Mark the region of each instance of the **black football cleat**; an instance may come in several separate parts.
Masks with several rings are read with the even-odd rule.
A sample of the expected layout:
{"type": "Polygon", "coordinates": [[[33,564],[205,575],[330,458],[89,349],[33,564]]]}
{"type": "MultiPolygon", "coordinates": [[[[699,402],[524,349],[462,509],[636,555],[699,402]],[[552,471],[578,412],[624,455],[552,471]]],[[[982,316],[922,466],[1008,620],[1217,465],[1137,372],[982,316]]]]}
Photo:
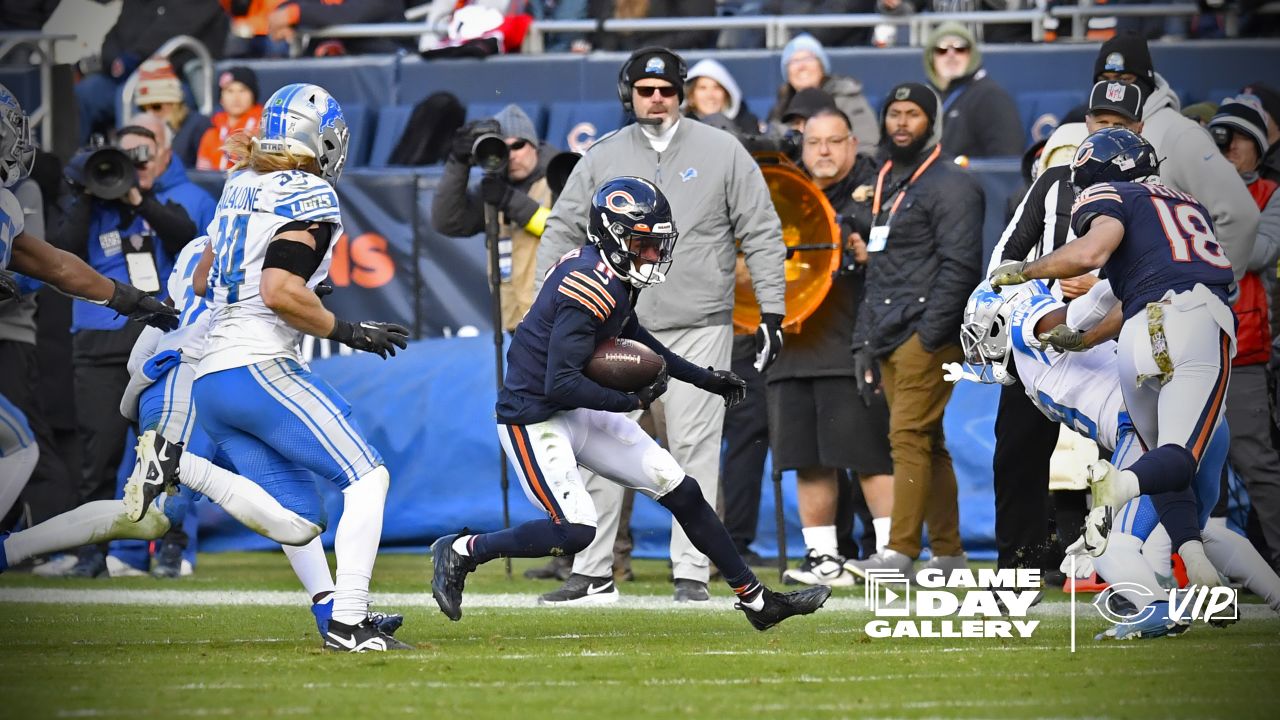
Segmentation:
{"type": "Polygon", "coordinates": [[[792,616],[811,614],[821,607],[831,594],[831,587],[823,585],[812,587],[788,593],[776,593],[765,587],[763,591],[764,607],[758,611],[752,609],[740,602],[735,604],[735,608],[743,611],[752,625],[759,631],[765,631],[792,616]]]}
{"type": "Polygon", "coordinates": [[[404,616],[401,614],[390,614],[370,610],[369,615],[369,620],[383,633],[387,635],[394,635],[404,622],[404,616]]]}
{"type": "Polygon", "coordinates": [[[411,646],[381,631],[369,617],[356,625],[349,625],[330,619],[324,638],[324,649],[340,652],[360,653],[365,652],[379,652],[397,650],[410,650],[411,646]]]}
{"type": "Polygon", "coordinates": [[[452,621],[458,621],[462,614],[462,598],[466,575],[477,567],[472,558],[461,555],[452,549],[452,544],[459,535],[453,534],[439,538],[432,546],[433,573],[432,582],[432,594],[442,612],[452,621]]]}
{"type": "Polygon", "coordinates": [[[139,522],[144,518],[154,500],[163,493],[174,495],[177,491],[180,458],[183,450],[182,446],[167,440],[154,430],[148,430],[139,437],[136,447],[137,462],[125,485],[123,497],[127,515],[132,522],[139,522]]]}

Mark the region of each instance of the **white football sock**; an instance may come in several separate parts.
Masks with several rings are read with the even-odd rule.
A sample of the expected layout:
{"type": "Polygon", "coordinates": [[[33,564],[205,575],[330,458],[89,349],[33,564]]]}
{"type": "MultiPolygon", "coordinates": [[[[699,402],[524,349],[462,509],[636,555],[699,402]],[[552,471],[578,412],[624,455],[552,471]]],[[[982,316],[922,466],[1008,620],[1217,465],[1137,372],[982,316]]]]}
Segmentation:
{"type": "Polygon", "coordinates": [[[153,540],[161,537],[169,530],[170,524],[163,512],[153,506],[141,522],[135,523],[129,520],[122,499],[90,502],[49,519],[28,529],[11,534],[3,543],[8,564],[13,565],[33,556],[119,539],[153,540]]]}
{"type": "Polygon", "coordinates": [[[381,538],[385,500],[389,485],[389,474],[384,465],[380,466],[349,485],[343,490],[344,506],[342,515],[338,523],[335,541],[337,568],[332,620],[354,626],[367,618],[370,601],[369,585],[381,538]]]}
{"type": "Polygon", "coordinates": [[[1140,610],[1152,602],[1163,598],[1167,600],[1168,596],[1142,553],[1142,542],[1134,536],[1126,533],[1113,531],[1110,535],[1105,551],[1102,556],[1092,559],[1095,569],[1101,578],[1114,585],[1121,583],[1134,583],[1148,589],[1149,595],[1133,590],[1117,589],[1120,595],[1131,601],[1140,610]]]}
{"type": "Polygon", "coordinates": [[[875,536],[876,552],[880,552],[887,546],[890,537],[891,521],[891,516],[887,516],[879,518],[873,518],[872,522],[875,536]]]}
{"type": "Polygon", "coordinates": [[[307,592],[308,596],[314,599],[319,593],[334,592],[334,583],[320,537],[316,536],[307,545],[299,546],[281,545],[295,573],[307,592]]]}
{"type": "Polygon", "coordinates": [[[1189,540],[1179,547],[1178,553],[1182,560],[1187,573],[1189,585],[1217,586],[1221,584],[1221,579],[1217,570],[1205,554],[1204,546],[1200,540],[1189,540]]]}
{"type": "Polygon", "coordinates": [[[0,518],[6,516],[25,487],[38,461],[39,455],[38,445],[32,444],[0,459],[0,518]]]}
{"type": "Polygon", "coordinates": [[[249,479],[219,467],[203,457],[184,452],[180,458],[180,482],[194,491],[202,493],[248,528],[283,545],[303,546],[319,535],[322,528],[285,508],[263,488],[249,479]]]}
{"type": "Polygon", "coordinates": [[[1210,518],[1207,525],[1201,532],[1205,553],[1214,566],[1234,582],[1240,583],[1247,589],[1263,598],[1274,612],[1280,613],[1280,578],[1249,541],[1227,527],[1225,518],[1210,518]]]}
{"type": "Polygon", "coordinates": [[[839,556],[838,545],[836,534],[836,529],[834,525],[806,527],[801,530],[807,548],[820,555],[839,556]]]}
{"type": "Polygon", "coordinates": [[[1144,542],[1142,550],[1142,554],[1157,575],[1172,580],[1173,576],[1171,553],[1172,555],[1171,540],[1162,525],[1157,524],[1144,542]]]}

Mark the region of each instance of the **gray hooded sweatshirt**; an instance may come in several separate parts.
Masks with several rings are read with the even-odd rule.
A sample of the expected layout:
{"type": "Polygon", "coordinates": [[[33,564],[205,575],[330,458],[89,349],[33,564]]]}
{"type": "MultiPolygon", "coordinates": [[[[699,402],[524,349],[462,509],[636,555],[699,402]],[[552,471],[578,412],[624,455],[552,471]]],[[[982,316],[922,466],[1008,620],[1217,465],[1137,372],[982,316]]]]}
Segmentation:
{"type": "Polygon", "coordinates": [[[1179,100],[1163,77],[1156,72],[1156,89],[1144,104],[1142,136],[1152,144],[1161,160],[1160,179],[1166,186],[1191,194],[1212,213],[1216,237],[1232,265],[1237,283],[1247,271],[1258,231],[1259,212],[1255,202],[1234,167],[1217,148],[1208,132],[1194,121],[1181,115],[1179,100]]]}
{"type": "Polygon", "coordinates": [[[731,324],[734,301],[737,239],[741,239],[742,249],[762,313],[785,314],[784,246],[780,221],[758,165],[733,135],[699,122],[683,119],[676,126],[669,146],[660,154],[654,150],[640,124],[630,125],[595,142],[575,167],[548,218],[537,256],[536,284],[564,254],[588,242],[588,223],[593,192],[604,182],[618,176],[638,176],[654,183],[670,202],[679,235],[666,281],[641,293],[637,306],[638,318],[650,331],[731,324]]]}

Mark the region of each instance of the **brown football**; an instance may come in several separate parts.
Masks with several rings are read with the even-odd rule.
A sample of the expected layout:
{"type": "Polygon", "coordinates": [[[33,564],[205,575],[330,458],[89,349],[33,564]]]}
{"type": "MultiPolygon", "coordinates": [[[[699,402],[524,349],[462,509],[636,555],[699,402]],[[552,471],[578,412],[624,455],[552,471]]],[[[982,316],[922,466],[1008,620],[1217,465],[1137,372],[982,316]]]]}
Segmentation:
{"type": "Polygon", "coordinates": [[[602,386],[625,392],[635,392],[651,384],[665,366],[665,360],[649,347],[639,342],[621,338],[611,338],[603,341],[598,345],[583,371],[586,376],[602,386]]]}

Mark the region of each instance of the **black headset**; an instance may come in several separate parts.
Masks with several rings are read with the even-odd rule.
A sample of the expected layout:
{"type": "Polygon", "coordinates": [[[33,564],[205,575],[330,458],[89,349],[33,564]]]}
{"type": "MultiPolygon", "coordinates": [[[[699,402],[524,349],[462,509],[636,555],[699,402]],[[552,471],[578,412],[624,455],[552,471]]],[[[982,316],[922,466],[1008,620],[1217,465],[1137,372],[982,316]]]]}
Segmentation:
{"type": "Polygon", "coordinates": [[[685,92],[685,83],[687,75],[687,65],[682,57],[669,49],[661,46],[649,46],[634,51],[623,64],[620,69],[617,84],[617,91],[618,97],[625,111],[634,114],[631,92],[631,84],[628,79],[632,65],[642,56],[658,54],[664,56],[668,62],[674,62],[679,79],[676,85],[679,102],[683,103],[685,92]]]}

